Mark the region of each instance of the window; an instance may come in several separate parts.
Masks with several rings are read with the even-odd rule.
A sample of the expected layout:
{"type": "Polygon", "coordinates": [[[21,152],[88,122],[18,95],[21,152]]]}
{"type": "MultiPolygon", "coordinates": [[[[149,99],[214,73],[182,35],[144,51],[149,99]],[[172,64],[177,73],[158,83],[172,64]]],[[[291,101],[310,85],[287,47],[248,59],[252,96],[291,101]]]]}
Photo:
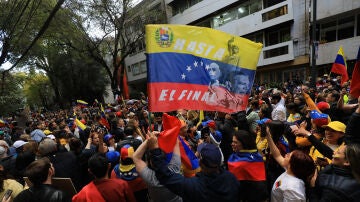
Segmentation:
{"type": "Polygon", "coordinates": [[[241,18],[246,16],[249,15],[249,6],[247,5],[245,5],[238,8],[238,18],[241,18]]]}
{"type": "Polygon", "coordinates": [[[265,59],[278,56],[288,54],[288,46],[284,46],[282,47],[276,48],[264,51],[264,59],[265,59]]]}
{"type": "Polygon", "coordinates": [[[140,63],[140,67],[141,73],[146,73],[147,72],[146,61],[141,61],[140,63]]]}
{"type": "Polygon", "coordinates": [[[176,0],[172,2],[168,5],[172,8],[172,15],[174,16],[178,14],[183,12],[185,10],[202,1],[203,0],[176,0]]]}
{"type": "Polygon", "coordinates": [[[256,33],[249,35],[243,36],[243,37],[255,42],[258,42],[263,43],[263,32],[259,32],[261,33],[256,33]]]}
{"type": "Polygon", "coordinates": [[[139,75],[140,74],[139,63],[136,63],[132,65],[132,72],[134,76],[139,75]]]}
{"type": "Polygon", "coordinates": [[[286,5],[283,6],[270,11],[263,14],[262,13],[263,22],[279,17],[283,15],[289,14],[288,13],[288,6],[286,5]]]}
{"type": "Polygon", "coordinates": [[[235,10],[230,10],[228,11],[223,13],[213,18],[213,26],[216,28],[221,26],[236,19],[237,19],[237,11],[235,10]]]}
{"type": "Polygon", "coordinates": [[[330,42],[344,39],[354,37],[354,34],[356,34],[355,25],[355,16],[349,16],[351,17],[347,17],[334,20],[322,23],[320,26],[320,41],[325,42],[330,42]]]}
{"type": "Polygon", "coordinates": [[[273,28],[268,32],[266,34],[266,40],[265,42],[266,46],[269,46],[284,42],[291,40],[290,27],[282,27],[284,28],[279,28],[277,29],[273,28]],[[276,31],[273,31],[271,30],[275,30],[276,31]]]}
{"type": "Polygon", "coordinates": [[[323,40],[327,42],[336,41],[336,21],[332,21],[321,25],[321,40],[323,40]]]}
{"type": "Polygon", "coordinates": [[[250,3],[249,8],[250,13],[249,11],[250,15],[251,14],[259,11],[262,10],[262,2],[261,0],[257,0],[255,1],[250,3]]]}
{"type": "Polygon", "coordinates": [[[251,0],[241,4],[237,7],[229,10],[216,16],[212,19],[212,27],[215,28],[219,27],[225,24],[234,20],[239,19],[253,13],[260,11],[262,8],[262,1],[260,0],[251,0]]]}
{"type": "Polygon", "coordinates": [[[351,17],[344,18],[339,20],[338,23],[338,40],[354,37],[354,32],[355,20],[354,16],[349,16],[351,17]]]}

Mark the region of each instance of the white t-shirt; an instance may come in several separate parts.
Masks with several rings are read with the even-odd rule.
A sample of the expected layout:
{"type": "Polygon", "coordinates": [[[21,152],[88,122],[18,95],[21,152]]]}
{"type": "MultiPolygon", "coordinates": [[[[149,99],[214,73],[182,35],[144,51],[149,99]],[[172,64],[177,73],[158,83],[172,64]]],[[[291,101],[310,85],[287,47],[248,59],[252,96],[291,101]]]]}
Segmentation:
{"type": "Polygon", "coordinates": [[[300,179],[290,175],[286,172],[285,172],[279,176],[275,182],[272,188],[271,197],[271,202],[306,202],[305,186],[304,182],[300,179]]]}

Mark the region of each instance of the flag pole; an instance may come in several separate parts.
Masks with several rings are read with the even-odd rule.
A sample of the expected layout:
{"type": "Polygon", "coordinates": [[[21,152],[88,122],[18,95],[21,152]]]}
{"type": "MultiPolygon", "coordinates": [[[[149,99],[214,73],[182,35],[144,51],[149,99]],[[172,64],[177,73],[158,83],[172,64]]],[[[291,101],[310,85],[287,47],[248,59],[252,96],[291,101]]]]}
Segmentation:
{"type": "Polygon", "coordinates": [[[152,113],[152,112],[149,111],[148,115],[149,125],[149,131],[152,132],[154,132],[152,130],[151,119],[152,115],[151,117],[152,113]]]}
{"type": "Polygon", "coordinates": [[[316,46],[316,29],[317,19],[316,15],[317,9],[317,1],[315,0],[313,0],[312,19],[312,41],[311,64],[311,77],[312,75],[311,84],[312,86],[316,87],[316,79],[317,75],[316,62],[315,52],[316,46]]]}

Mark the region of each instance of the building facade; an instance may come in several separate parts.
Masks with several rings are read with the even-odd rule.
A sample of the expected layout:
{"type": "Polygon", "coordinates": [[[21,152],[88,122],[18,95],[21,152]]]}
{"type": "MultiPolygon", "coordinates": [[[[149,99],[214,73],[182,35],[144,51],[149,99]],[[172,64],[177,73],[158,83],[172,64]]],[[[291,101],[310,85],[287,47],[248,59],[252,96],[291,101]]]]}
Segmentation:
{"type": "MultiPolygon", "coordinates": [[[[153,2],[160,3],[161,7],[165,11],[168,24],[181,24],[207,27],[220,30],[235,35],[244,37],[263,44],[263,49],[258,62],[258,69],[255,82],[262,83],[282,82],[295,79],[305,81],[310,76],[311,56],[311,31],[313,0],[206,0],[165,0],[153,2]]],[[[317,0],[317,35],[316,62],[318,75],[329,73],[331,66],[335,59],[339,47],[342,45],[348,62],[348,72],[351,73],[360,43],[360,0],[317,0]]],[[[128,80],[131,87],[132,84],[146,86],[146,70],[145,53],[144,49],[126,59],[126,65],[128,69],[128,80]]]]}

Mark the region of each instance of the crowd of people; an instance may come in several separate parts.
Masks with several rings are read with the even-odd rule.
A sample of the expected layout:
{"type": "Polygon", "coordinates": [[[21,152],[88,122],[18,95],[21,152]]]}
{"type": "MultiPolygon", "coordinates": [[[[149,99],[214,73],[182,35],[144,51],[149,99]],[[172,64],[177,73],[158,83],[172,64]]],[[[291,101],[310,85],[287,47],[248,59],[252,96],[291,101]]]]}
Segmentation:
{"type": "Polygon", "coordinates": [[[6,118],[0,129],[0,200],[5,201],[97,201],[245,201],[357,201],[360,196],[360,136],[358,132],[360,128],[360,98],[350,96],[347,84],[340,86],[340,79],[326,76],[318,79],[316,87],[312,88],[305,84],[296,84],[286,81],[281,88],[273,89],[260,85],[253,88],[246,110],[231,114],[216,112],[180,109],[168,113],[149,112],[145,95],[139,99],[123,100],[116,104],[109,105],[104,108],[97,102],[90,106],[76,105],[66,110],[37,112],[24,109],[22,114],[27,120],[23,127],[15,117],[6,118]],[[67,192],[53,183],[54,177],[63,178],[70,178],[77,193],[73,194],[67,192]],[[162,135],[175,132],[177,137],[173,144],[169,141],[173,149],[171,153],[165,151],[158,140],[162,135]],[[192,153],[199,166],[190,168],[183,162],[183,155],[192,153]],[[165,114],[175,118],[180,130],[173,130],[164,121],[165,114]],[[11,190],[10,197],[3,197],[7,191],[11,190]]]}

